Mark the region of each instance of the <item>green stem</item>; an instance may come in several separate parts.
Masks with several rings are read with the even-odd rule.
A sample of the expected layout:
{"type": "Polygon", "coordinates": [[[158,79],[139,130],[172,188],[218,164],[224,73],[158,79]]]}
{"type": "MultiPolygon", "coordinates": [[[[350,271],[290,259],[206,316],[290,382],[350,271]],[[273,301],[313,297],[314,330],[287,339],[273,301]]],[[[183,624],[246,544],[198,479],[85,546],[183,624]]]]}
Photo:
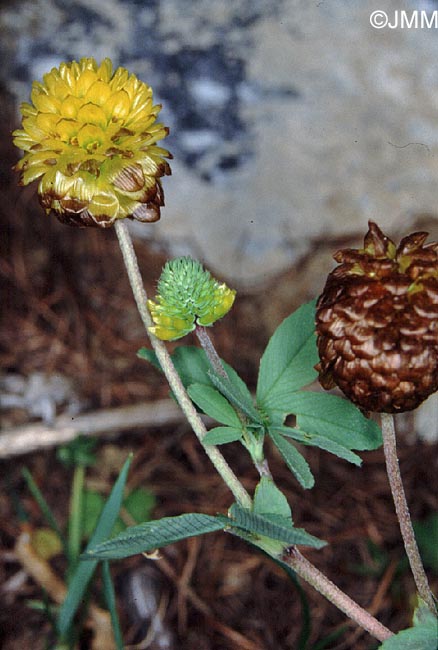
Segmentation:
{"type": "Polygon", "coordinates": [[[281,559],[286,564],[291,568],[303,579],[304,579],[351,619],[377,639],[383,641],[393,636],[393,633],[343,592],[303,556],[296,547],[290,547],[281,559]]]}
{"type": "Polygon", "coordinates": [[[384,450],[387,472],[400,529],[418,593],[435,615],[436,609],[433,595],[430,589],[415,537],[405,493],[400,472],[399,463],[397,455],[394,419],[392,414],[382,413],[381,418],[384,450]]]}
{"type": "Polygon", "coordinates": [[[68,540],[68,555],[69,561],[68,572],[70,578],[76,567],[81,550],[82,532],[83,506],[83,496],[85,477],[85,465],[76,465],[74,469],[70,502],[70,520],[68,540]]]}
{"type": "Polygon", "coordinates": [[[233,494],[237,502],[245,508],[250,508],[252,504],[251,498],[217,448],[212,445],[203,445],[203,439],[207,431],[187,393],[175,368],[165,345],[147,329],[153,325],[152,319],[147,306],[147,298],[130,235],[126,225],[122,220],[116,220],[115,228],[127,272],[138,310],[160,365],[178,402],[188,421],[201,443],[206,453],[218,472],[233,494]]]}

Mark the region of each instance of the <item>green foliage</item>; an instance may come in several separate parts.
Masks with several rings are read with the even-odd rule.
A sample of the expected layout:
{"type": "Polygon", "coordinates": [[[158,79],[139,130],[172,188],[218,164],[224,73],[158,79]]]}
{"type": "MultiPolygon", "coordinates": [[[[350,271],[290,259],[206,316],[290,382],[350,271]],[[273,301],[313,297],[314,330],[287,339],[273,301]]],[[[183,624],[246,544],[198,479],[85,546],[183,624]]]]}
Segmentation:
{"type": "MultiPolygon", "coordinates": [[[[69,584],[67,595],[60,609],[57,624],[59,633],[62,637],[67,633],[77,610],[80,605],[86,591],[89,582],[97,565],[97,561],[92,561],[87,563],[79,563],[69,584]]],[[[121,505],[128,472],[132,457],[130,456],[125,463],[113,487],[110,495],[103,509],[92,537],[89,542],[87,549],[95,546],[109,536],[116,520],[118,516],[121,505]]]]}
{"type": "Polygon", "coordinates": [[[438,574],[438,513],[432,513],[428,518],[421,522],[414,522],[414,528],[420,552],[425,565],[438,574]]]}
{"type": "Polygon", "coordinates": [[[261,360],[257,389],[257,400],[259,411],[264,415],[267,432],[288,466],[304,489],[314,486],[314,479],[306,461],[296,448],[286,441],[285,436],[307,446],[316,446],[357,465],[361,465],[361,458],[351,450],[375,449],[382,444],[381,432],[376,423],[368,419],[349,401],[337,396],[325,393],[297,390],[316,377],[314,366],[318,361],[314,332],[314,301],[302,307],[285,319],[273,335],[261,360]],[[296,427],[287,427],[282,424],[290,414],[296,417],[296,427]]]}
{"type": "Polygon", "coordinates": [[[247,417],[252,424],[263,425],[263,420],[258,410],[254,407],[252,395],[246,385],[232,368],[223,362],[227,372],[229,381],[215,374],[209,369],[208,374],[211,381],[223,396],[227,398],[233,406],[237,408],[243,415],[247,417]]]}
{"type": "MultiPolygon", "coordinates": [[[[94,544],[89,544],[81,559],[94,562],[98,559],[121,559],[132,555],[151,551],[187,538],[224,529],[250,540],[265,550],[269,549],[270,554],[275,556],[279,554],[288,546],[294,544],[322,548],[326,543],[300,529],[293,527],[291,516],[286,514],[285,503],[277,493],[273,512],[258,514],[245,509],[235,504],[230,509],[230,514],[228,518],[221,515],[213,516],[197,513],[186,514],[174,517],[168,517],[130,527],[112,539],[94,544]],[[271,540],[280,544],[268,544],[271,540]]],[[[262,502],[267,503],[261,494],[258,508],[262,507],[262,502]]],[[[265,485],[262,490],[274,491],[265,485]]]]}
{"type": "Polygon", "coordinates": [[[318,376],[314,367],[318,362],[315,332],[315,300],[302,306],[282,322],[271,338],[261,360],[257,388],[257,402],[263,409],[271,410],[273,401],[312,382],[318,376]]]}
{"type": "Polygon", "coordinates": [[[200,384],[193,384],[188,387],[189,395],[195,404],[206,414],[215,420],[230,427],[236,428],[240,428],[241,422],[233,406],[214,388],[200,384]]]}
{"type": "Polygon", "coordinates": [[[59,526],[53,513],[43,495],[39,489],[27,467],[21,470],[29,490],[36,501],[47,522],[60,539],[65,553],[67,556],[67,542],[59,526]]]}
{"type": "Polygon", "coordinates": [[[241,440],[242,436],[242,427],[237,428],[224,426],[220,426],[210,429],[206,434],[203,439],[203,443],[207,445],[219,445],[237,441],[241,440]]]}
{"type": "Polygon", "coordinates": [[[314,484],[314,479],[309,466],[305,459],[292,444],[285,440],[283,436],[279,434],[275,428],[271,428],[268,430],[272,441],[277,448],[291,472],[293,473],[303,488],[312,488],[314,484]]]}
{"type": "Polygon", "coordinates": [[[192,513],[173,517],[167,517],[128,528],[116,537],[110,540],[89,545],[83,556],[84,560],[91,560],[93,564],[95,559],[121,559],[136,554],[150,551],[187,538],[223,529],[224,525],[223,518],[196,513],[192,513]]]}
{"type": "MultiPolygon", "coordinates": [[[[219,376],[212,371],[204,351],[195,347],[179,347],[172,355],[173,362],[190,396],[199,409],[224,426],[215,427],[205,438],[206,444],[223,444],[240,441],[256,463],[263,460],[263,443],[265,436],[269,436],[290,470],[304,489],[312,488],[315,481],[307,461],[298,450],[287,438],[304,445],[318,447],[358,466],[363,460],[352,450],[369,450],[377,448],[382,444],[381,431],[377,424],[363,415],[351,402],[336,395],[299,389],[313,381],[317,375],[315,367],[318,361],[314,323],[315,317],[315,300],[301,307],[283,321],[271,337],[260,363],[255,404],[247,386],[232,368],[224,363],[229,380],[219,376]],[[295,426],[284,426],[287,416],[295,416],[295,426]]],[[[143,348],[138,352],[140,356],[158,365],[154,353],[143,348]]]]}
{"type": "Polygon", "coordinates": [[[94,451],[97,444],[97,440],[91,437],[87,437],[80,435],[69,443],[60,447],[57,452],[57,456],[58,460],[68,467],[87,466],[91,466],[95,464],[96,458],[94,451]]]}
{"type": "Polygon", "coordinates": [[[123,650],[124,646],[116,605],[116,601],[114,588],[108,561],[104,561],[102,564],[102,576],[104,597],[110,614],[113,632],[117,650],[123,650]]]}
{"type": "MultiPolygon", "coordinates": [[[[155,497],[148,489],[140,487],[131,491],[123,500],[122,507],[136,523],[150,519],[151,513],[155,505],[155,497]]],[[[101,494],[92,490],[85,490],[83,508],[84,512],[82,533],[84,538],[88,539],[93,532],[105,504],[105,497],[101,494]]],[[[111,532],[112,535],[116,535],[126,528],[126,526],[120,517],[118,517],[111,532]]]]}
{"type": "Polygon", "coordinates": [[[236,532],[239,536],[239,531],[249,534],[253,537],[266,540],[274,540],[282,542],[283,548],[292,545],[303,545],[321,549],[326,543],[298,528],[294,528],[292,522],[289,518],[272,513],[260,515],[243,508],[234,503],[229,512],[231,519],[231,525],[230,532],[236,532]]]}
{"type": "Polygon", "coordinates": [[[438,618],[432,613],[424,602],[421,601],[415,611],[413,619],[413,627],[404,630],[386,640],[380,647],[381,650],[436,650],[438,647],[438,618]]]}
{"type": "MultiPolygon", "coordinates": [[[[321,436],[349,449],[369,450],[379,447],[382,443],[381,431],[375,422],[364,417],[362,413],[349,401],[339,396],[319,392],[301,391],[296,391],[283,396],[275,402],[274,413],[280,410],[286,415],[294,413],[297,417],[297,425],[300,430],[310,434],[321,436]]],[[[311,437],[308,444],[312,442],[311,437]]]]}
{"type": "Polygon", "coordinates": [[[284,495],[275,484],[271,478],[263,476],[256,488],[253,503],[253,513],[262,516],[268,514],[285,518],[292,524],[292,515],[290,507],[284,495]]]}

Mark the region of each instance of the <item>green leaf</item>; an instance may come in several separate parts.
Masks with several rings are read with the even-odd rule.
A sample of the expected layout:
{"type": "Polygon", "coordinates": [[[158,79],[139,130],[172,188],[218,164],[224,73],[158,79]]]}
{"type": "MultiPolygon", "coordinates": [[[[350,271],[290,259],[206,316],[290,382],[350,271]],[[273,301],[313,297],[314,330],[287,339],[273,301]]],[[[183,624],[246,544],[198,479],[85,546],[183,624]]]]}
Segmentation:
{"type": "Polygon", "coordinates": [[[315,300],[302,306],[283,321],[274,333],[269,342],[261,360],[257,388],[257,402],[265,410],[273,409],[273,403],[281,397],[310,383],[316,378],[317,373],[314,367],[318,362],[315,331],[315,300]]]}
{"type": "Polygon", "coordinates": [[[157,370],[161,371],[161,366],[158,360],[155,352],[151,349],[145,347],[141,347],[137,352],[137,356],[142,359],[147,361],[153,365],[157,370]]]}
{"type": "Polygon", "coordinates": [[[108,561],[103,561],[102,566],[103,590],[105,599],[110,613],[111,621],[117,650],[123,650],[124,647],[123,642],[119,619],[117,612],[115,592],[108,561]]]}
{"type": "Polygon", "coordinates": [[[83,494],[83,510],[84,514],[83,519],[83,529],[82,527],[83,536],[88,539],[92,534],[95,529],[97,522],[105,504],[105,499],[103,495],[93,490],[85,490],[83,494]]]}
{"type": "Polygon", "coordinates": [[[207,432],[203,439],[203,444],[212,445],[219,445],[237,441],[242,438],[242,428],[236,428],[223,426],[219,426],[212,429],[207,432]]]}
{"type": "Polygon", "coordinates": [[[382,443],[382,435],[379,426],[373,421],[367,418],[349,401],[338,396],[324,393],[305,391],[295,391],[277,401],[275,408],[280,409],[286,414],[297,414],[297,428],[306,433],[319,435],[329,439],[349,449],[366,450],[377,449],[382,443]]]}
{"type": "Polygon", "coordinates": [[[438,619],[429,609],[425,603],[421,602],[414,613],[413,627],[404,630],[386,640],[380,647],[381,650],[436,650],[438,647],[438,619]]]}
{"type": "MultiPolygon", "coordinates": [[[[213,373],[205,352],[200,348],[193,346],[179,346],[172,355],[172,360],[185,388],[196,383],[204,384],[218,389],[251,419],[260,422],[260,416],[253,403],[251,393],[245,383],[234,369],[222,360],[223,365],[234,390],[229,387],[225,381],[213,373]]],[[[146,348],[141,348],[137,353],[139,357],[147,360],[160,370],[158,361],[154,352],[146,348]]]]}
{"type": "MultiPolygon", "coordinates": [[[[210,367],[208,360],[203,350],[194,346],[178,346],[171,356],[172,360],[184,386],[187,388],[190,384],[197,383],[210,384],[207,373],[210,367]]],[[[162,370],[154,351],[142,347],[137,354],[140,358],[147,360],[160,370],[162,370]]]]}
{"type": "Polygon", "coordinates": [[[436,573],[438,573],[438,513],[433,513],[423,521],[417,521],[413,523],[415,533],[421,556],[425,565],[431,569],[436,573]]]}
{"type": "Polygon", "coordinates": [[[295,429],[287,426],[279,426],[270,428],[272,430],[283,435],[291,438],[298,442],[308,446],[313,446],[318,447],[348,461],[358,466],[362,465],[362,459],[355,453],[343,446],[325,437],[295,429]]]}
{"type": "MultiPolygon", "coordinates": [[[[59,633],[62,637],[66,633],[83,598],[89,582],[97,565],[97,560],[86,563],[80,562],[74,573],[69,585],[67,595],[60,609],[57,624],[59,633]]],[[[97,545],[109,535],[117,518],[123,498],[123,494],[129,469],[132,459],[132,455],[130,455],[124,465],[105,505],[100,517],[93,535],[88,545],[87,550],[97,545]]]]}
{"type": "Polygon", "coordinates": [[[154,550],[178,541],[191,537],[223,529],[225,525],[226,517],[217,517],[196,513],[192,513],[173,517],[169,517],[144,523],[137,526],[130,527],[114,538],[88,547],[86,552],[82,557],[87,560],[100,559],[120,559],[133,555],[154,550]]]}
{"type": "Polygon", "coordinates": [[[27,468],[23,468],[22,473],[28,488],[38,505],[41,511],[49,524],[58,536],[62,543],[65,555],[68,556],[68,547],[65,539],[53,513],[40,490],[39,489],[31,473],[27,468]]]}
{"type": "Polygon", "coordinates": [[[256,488],[253,503],[253,513],[260,515],[276,515],[288,519],[292,524],[292,516],[289,504],[285,496],[275,484],[271,478],[263,476],[256,488]]]}
{"type": "Polygon", "coordinates": [[[150,520],[152,511],[156,504],[156,499],[154,494],[146,488],[140,487],[131,491],[124,500],[122,506],[136,522],[140,522],[150,520]]]}
{"type": "Polygon", "coordinates": [[[266,515],[262,516],[251,512],[233,503],[230,509],[231,523],[231,528],[241,529],[247,533],[249,533],[280,541],[288,545],[304,545],[320,549],[327,543],[309,534],[304,529],[295,528],[282,517],[276,521],[282,521],[282,523],[278,523],[266,515]]]}
{"type": "Polygon", "coordinates": [[[216,375],[211,371],[208,371],[208,376],[215,387],[238,409],[249,418],[251,422],[261,425],[263,425],[262,419],[259,413],[253,403],[252,397],[246,385],[232,368],[228,367],[226,369],[230,381],[228,382],[223,378],[216,375]]]}
{"type": "MultiPolygon", "coordinates": [[[[151,512],[155,505],[155,497],[149,490],[140,487],[129,493],[123,501],[122,506],[136,522],[150,520],[151,512]]],[[[83,536],[88,539],[94,530],[105,503],[105,499],[100,493],[90,490],[85,490],[83,497],[84,500],[83,505],[84,514],[83,523],[83,536]]],[[[118,517],[110,534],[117,534],[126,528],[126,525],[120,517],[118,517]]]]}
{"type": "Polygon", "coordinates": [[[72,467],[81,466],[85,467],[94,465],[96,462],[96,456],[94,452],[97,443],[96,439],[88,436],[80,435],[78,437],[65,445],[59,447],[56,454],[58,459],[59,460],[68,467],[72,467]]]}
{"type": "Polygon", "coordinates": [[[204,384],[193,384],[188,387],[188,393],[190,397],[201,410],[215,420],[231,427],[237,428],[241,428],[241,423],[235,409],[229,403],[216,389],[204,384]]]}
{"type": "Polygon", "coordinates": [[[303,488],[308,489],[312,488],[314,485],[314,478],[307,462],[303,456],[299,453],[297,449],[280,435],[275,428],[270,428],[268,432],[271,438],[290,470],[296,477],[303,488]]]}

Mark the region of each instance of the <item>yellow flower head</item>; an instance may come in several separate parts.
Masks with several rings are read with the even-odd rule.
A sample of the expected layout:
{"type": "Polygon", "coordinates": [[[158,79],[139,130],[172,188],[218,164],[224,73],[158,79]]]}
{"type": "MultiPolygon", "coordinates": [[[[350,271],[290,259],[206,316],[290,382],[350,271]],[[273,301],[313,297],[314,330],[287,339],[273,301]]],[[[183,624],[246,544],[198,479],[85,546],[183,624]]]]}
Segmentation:
{"type": "Polygon", "coordinates": [[[181,338],[195,329],[196,325],[209,326],[224,316],[232,307],[236,292],[214,279],[208,271],[204,269],[199,262],[188,257],[183,257],[167,262],[164,267],[158,285],[158,293],[155,302],[149,299],[148,306],[155,324],[148,329],[158,338],[164,340],[175,340],[181,338]]]}
{"type": "Polygon", "coordinates": [[[156,142],[168,135],[168,129],[155,121],[161,107],[153,104],[152,89],[121,66],[113,73],[111,60],[105,59],[99,66],[93,58],[83,58],[79,62],[63,63],[43,77],[43,83],[34,82],[31,94],[31,103],[22,104],[22,128],[13,132],[14,144],[26,152],[15,168],[21,172],[21,184],[25,185],[39,179],[38,193],[41,204],[47,213],[54,212],[60,221],[73,225],[110,227],[116,219],[128,217],[144,222],[157,221],[160,217],[160,208],[164,203],[160,177],[171,172],[165,157],[171,158],[169,152],[157,146],[156,142]]]}

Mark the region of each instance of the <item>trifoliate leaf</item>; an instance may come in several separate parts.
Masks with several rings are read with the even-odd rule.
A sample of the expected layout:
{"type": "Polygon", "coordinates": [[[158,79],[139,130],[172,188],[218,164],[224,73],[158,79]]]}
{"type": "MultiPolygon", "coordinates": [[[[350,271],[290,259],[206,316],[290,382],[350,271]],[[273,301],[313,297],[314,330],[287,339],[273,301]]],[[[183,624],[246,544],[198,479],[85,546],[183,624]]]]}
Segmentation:
{"type": "Polygon", "coordinates": [[[307,462],[294,446],[282,437],[275,428],[269,428],[268,431],[271,438],[284,460],[290,470],[295,476],[303,488],[308,489],[314,487],[314,478],[307,462]]]}
{"type": "Polygon", "coordinates": [[[212,445],[219,445],[237,441],[242,438],[242,429],[225,426],[221,426],[210,429],[206,434],[203,439],[203,444],[212,445]]]}
{"type": "Polygon", "coordinates": [[[257,388],[257,403],[265,410],[272,409],[275,402],[285,395],[312,382],[318,376],[314,367],[318,361],[314,321],[315,317],[315,300],[302,306],[282,322],[271,338],[261,360],[257,388]]]}

